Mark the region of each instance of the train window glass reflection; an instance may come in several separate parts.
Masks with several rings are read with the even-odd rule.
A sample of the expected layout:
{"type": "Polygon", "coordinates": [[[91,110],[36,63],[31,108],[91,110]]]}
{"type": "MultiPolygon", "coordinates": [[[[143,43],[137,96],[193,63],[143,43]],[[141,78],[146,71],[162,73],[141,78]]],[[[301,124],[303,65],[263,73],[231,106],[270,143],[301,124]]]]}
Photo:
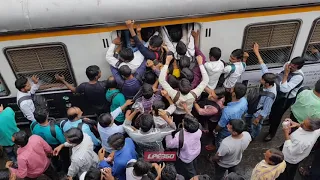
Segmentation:
{"type": "Polygon", "coordinates": [[[9,91],[1,75],[0,76],[0,97],[4,96],[8,96],[9,95],[9,91]]]}
{"type": "Polygon", "coordinates": [[[306,58],[308,64],[320,60],[320,55],[319,50],[320,52],[320,18],[319,18],[314,21],[314,22],[309,35],[303,56],[304,57],[306,58]]]}
{"type": "Polygon", "coordinates": [[[285,62],[289,61],[298,32],[299,31],[301,22],[297,20],[291,21],[274,22],[259,24],[255,24],[247,26],[245,30],[243,44],[243,49],[248,52],[250,56],[247,61],[248,69],[258,69],[258,63],[257,59],[252,50],[252,46],[256,41],[260,46],[260,52],[263,59],[266,64],[270,67],[277,67],[282,66],[285,62]]]}
{"type": "Polygon", "coordinates": [[[41,84],[39,91],[43,91],[56,90],[66,89],[66,87],[55,79],[55,74],[59,74],[64,76],[66,81],[71,84],[75,83],[72,73],[69,59],[66,48],[63,44],[59,43],[55,43],[53,44],[45,44],[31,45],[16,47],[9,47],[4,50],[5,54],[10,65],[17,78],[23,76],[29,78],[33,75],[37,75],[41,84]]]}

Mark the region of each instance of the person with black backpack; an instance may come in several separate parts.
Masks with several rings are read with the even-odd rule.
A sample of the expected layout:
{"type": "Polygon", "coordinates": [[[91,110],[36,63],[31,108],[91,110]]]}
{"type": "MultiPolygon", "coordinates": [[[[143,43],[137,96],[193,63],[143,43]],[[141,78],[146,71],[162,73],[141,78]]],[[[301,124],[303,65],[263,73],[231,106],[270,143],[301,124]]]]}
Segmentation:
{"type": "MultiPolygon", "coordinates": [[[[36,108],[34,114],[36,121],[32,122],[30,127],[32,134],[38,135],[39,136],[43,138],[52,148],[53,149],[62,144],[66,142],[66,140],[62,131],[58,125],[56,125],[54,120],[49,120],[48,116],[49,114],[46,108],[36,108]]],[[[61,171],[61,170],[67,173],[69,165],[70,165],[69,154],[69,149],[67,148],[63,148],[59,155],[60,156],[54,157],[52,158],[52,162],[57,171],[61,171]]]]}
{"type": "Polygon", "coordinates": [[[262,77],[260,81],[261,84],[259,88],[250,89],[247,96],[248,104],[248,109],[247,113],[245,117],[247,128],[248,126],[248,131],[251,135],[253,139],[257,137],[261,130],[264,119],[270,114],[271,108],[276,98],[277,92],[275,81],[276,79],[276,75],[268,72],[267,68],[263,61],[258,48],[259,48],[258,44],[254,44],[254,51],[258,59],[258,61],[261,67],[262,73],[262,77]]]}
{"type": "MultiPolygon", "coordinates": [[[[298,91],[302,85],[304,80],[304,75],[301,69],[305,63],[305,59],[301,57],[295,57],[289,62],[284,65],[284,70],[277,74],[275,82],[277,86],[277,97],[274,103],[273,103],[269,117],[270,126],[268,135],[263,139],[266,141],[272,140],[276,133],[282,117],[286,111],[294,102],[298,91]]],[[[259,53],[259,46],[256,42],[254,45],[254,52],[258,57],[259,53]]],[[[268,72],[268,68],[264,65],[264,72],[268,72]]],[[[264,64],[263,60],[260,55],[261,64],[264,64]]]]}

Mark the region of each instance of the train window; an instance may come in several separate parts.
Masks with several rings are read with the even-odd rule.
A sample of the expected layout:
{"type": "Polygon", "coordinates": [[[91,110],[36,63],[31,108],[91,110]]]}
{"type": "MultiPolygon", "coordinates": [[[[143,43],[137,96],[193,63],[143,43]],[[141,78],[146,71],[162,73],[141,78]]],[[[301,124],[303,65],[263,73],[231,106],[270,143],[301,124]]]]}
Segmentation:
{"type": "Polygon", "coordinates": [[[1,75],[0,76],[0,97],[9,95],[10,92],[9,91],[1,75]]]}
{"type": "Polygon", "coordinates": [[[260,52],[263,59],[266,64],[270,67],[277,67],[281,66],[286,62],[290,60],[291,53],[299,30],[301,22],[297,20],[292,21],[272,22],[271,23],[257,24],[250,25],[246,27],[244,35],[243,46],[244,51],[248,52],[250,56],[247,61],[248,69],[255,69],[259,68],[257,60],[252,50],[252,46],[256,41],[260,46],[260,52]]]}
{"type": "Polygon", "coordinates": [[[320,18],[319,18],[314,21],[313,26],[311,29],[307,43],[305,47],[305,52],[304,50],[303,57],[305,57],[307,59],[307,63],[309,63],[320,60],[320,52],[319,54],[320,48],[320,18]]]}
{"type": "Polygon", "coordinates": [[[64,75],[66,81],[71,84],[75,84],[75,83],[71,69],[70,63],[66,48],[63,44],[59,43],[52,44],[47,44],[31,45],[16,47],[10,47],[5,49],[4,52],[8,60],[11,67],[17,78],[23,76],[29,78],[33,75],[37,75],[41,84],[39,91],[57,90],[66,89],[66,87],[59,82],[55,81],[55,74],[64,75]]]}

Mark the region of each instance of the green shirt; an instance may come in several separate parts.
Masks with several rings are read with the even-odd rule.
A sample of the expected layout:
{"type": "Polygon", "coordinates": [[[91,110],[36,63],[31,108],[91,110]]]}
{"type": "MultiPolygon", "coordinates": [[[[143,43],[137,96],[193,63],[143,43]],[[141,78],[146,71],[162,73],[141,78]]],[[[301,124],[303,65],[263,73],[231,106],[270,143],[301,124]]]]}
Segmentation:
{"type": "MultiPolygon", "coordinates": [[[[125,104],[126,100],[124,96],[118,89],[114,89],[112,90],[108,89],[106,93],[106,98],[110,103],[113,94],[115,93],[119,93],[113,97],[111,104],[110,109],[111,112],[125,104]]],[[[119,122],[124,122],[125,118],[125,117],[124,113],[121,113],[114,119],[119,122]]]]}
{"type": "Polygon", "coordinates": [[[297,97],[296,102],[292,105],[291,109],[294,116],[298,121],[300,123],[307,118],[315,118],[320,119],[320,98],[314,94],[313,90],[303,90],[297,97]]]}
{"type": "MultiPolygon", "coordinates": [[[[55,128],[56,138],[52,136],[50,128],[50,123],[47,123],[49,124],[45,126],[38,124],[36,124],[33,129],[32,131],[31,129],[32,134],[33,134],[37,135],[41,137],[50,145],[58,145],[62,144],[66,142],[66,140],[60,127],[56,125],[55,124],[55,128]]],[[[33,122],[32,122],[30,127],[32,127],[33,124],[37,122],[35,121],[33,122]]]]}
{"type": "Polygon", "coordinates": [[[1,113],[0,111],[0,145],[3,146],[10,146],[14,145],[13,141],[12,140],[12,135],[20,130],[19,129],[17,126],[15,119],[15,113],[10,107],[6,107],[1,113]]]}

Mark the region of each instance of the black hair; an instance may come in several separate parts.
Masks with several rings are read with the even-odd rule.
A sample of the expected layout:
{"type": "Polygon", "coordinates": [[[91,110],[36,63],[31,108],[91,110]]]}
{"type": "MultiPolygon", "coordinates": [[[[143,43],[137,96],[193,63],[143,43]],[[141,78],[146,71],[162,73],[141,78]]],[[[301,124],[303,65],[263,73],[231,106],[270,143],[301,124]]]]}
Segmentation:
{"type": "Polygon", "coordinates": [[[8,169],[1,169],[0,172],[0,180],[6,180],[10,179],[10,170],[8,169]]]}
{"type": "Polygon", "coordinates": [[[188,94],[192,89],[192,86],[189,80],[185,78],[182,78],[179,83],[179,88],[180,92],[184,95],[188,94]]]}
{"type": "Polygon", "coordinates": [[[283,163],[284,157],[284,156],[282,152],[274,148],[273,148],[269,149],[269,150],[271,154],[271,156],[269,158],[270,161],[273,162],[273,165],[277,165],[281,163],[282,161],[283,163]]]}
{"type": "Polygon", "coordinates": [[[153,90],[152,85],[145,83],[142,85],[142,96],[146,99],[150,99],[153,95],[153,90]]]}
{"type": "Polygon", "coordinates": [[[225,96],[226,91],[224,87],[219,87],[214,90],[214,91],[218,98],[219,99],[224,98],[222,97],[226,97],[225,96]]]}
{"type": "Polygon", "coordinates": [[[166,26],[166,27],[168,31],[168,33],[170,37],[173,42],[179,42],[181,40],[182,36],[182,26],[180,25],[169,25],[171,26],[166,26]]]}
{"type": "Polygon", "coordinates": [[[99,125],[104,128],[109,126],[111,123],[113,119],[111,115],[108,113],[105,113],[101,114],[98,118],[99,125]]]}
{"type": "Polygon", "coordinates": [[[117,83],[114,77],[112,76],[110,76],[106,81],[106,87],[109,88],[117,88],[117,83]]]}
{"type": "Polygon", "coordinates": [[[21,90],[21,89],[25,88],[28,81],[29,80],[25,77],[22,77],[18,78],[15,82],[15,86],[20,92],[21,90]]]}
{"type": "Polygon", "coordinates": [[[150,46],[154,47],[155,48],[161,47],[161,46],[163,42],[162,38],[158,35],[153,35],[155,36],[152,36],[149,42],[150,46]]]}
{"type": "Polygon", "coordinates": [[[209,56],[215,58],[215,60],[219,60],[221,57],[221,52],[220,48],[216,47],[213,47],[210,49],[209,56]]]}
{"type": "Polygon", "coordinates": [[[187,46],[181,41],[180,40],[177,44],[176,49],[177,54],[178,54],[182,56],[186,55],[187,51],[187,46]]]}
{"type": "Polygon", "coordinates": [[[156,74],[152,71],[147,71],[146,73],[145,71],[144,78],[144,82],[152,85],[156,82],[157,78],[156,74]]]}
{"type": "Polygon", "coordinates": [[[187,78],[185,79],[189,80],[190,83],[192,83],[194,79],[194,75],[193,71],[188,68],[183,68],[180,73],[181,74],[181,78],[187,78]]]}
{"type": "Polygon", "coordinates": [[[70,129],[64,133],[66,140],[67,138],[70,142],[70,143],[74,144],[78,144],[77,145],[81,143],[82,142],[84,137],[83,134],[82,130],[78,128],[72,128],[70,129]]]}
{"type": "Polygon", "coordinates": [[[130,48],[122,48],[120,52],[119,53],[120,58],[125,62],[129,62],[133,60],[134,58],[134,54],[132,49],[130,48]]]}
{"type": "Polygon", "coordinates": [[[198,180],[211,180],[210,176],[206,174],[204,175],[198,175],[198,180]]]}
{"type": "Polygon", "coordinates": [[[175,167],[173,165],[169,164],[167,164],[163,169],[161,172],[161,180],[176,180],[177,173],[175,167]]]}
{"type": "Polygon", "coordinates": [[[165,109],[165,103],[164,102],[160,100],[157,100],[153,102],[152,106],[152,110],[156,111],[155,112],[154,116],[155,114],[155,116],[159,116],[159,111],[157,110],[161,109],[165,109]]]}
{"type": "Polygon", "coordinates": [[[131,74],[132,73],[131,70],[128,65],[124,65],[120,67],[119,70],[120,75],[125,77],[128,78],[131,74]]]}
{"type": "Polygon", "coordinates": [[[169,85],[174,89],[179,88],[179,80],[174,76],[170,74],[169,73],[168,78],[167,80],[169,85]]]}
{"type": "Polygon", "coordinates": [[[237,50],[232,51],[231,56],[232,56],[241,61],[242,61],[244,52],[242,51],[244,50],[239,49],[235,49],[237,50]]]}
{"type": "Polygon", "coordinates": [[[267,83],[272,86],[274,85],[276,79],[276,75],[273,73],[265,73],[264,75],[263,73],[262,79],[267,83]]]}
{"type": "Polygon", "coordinates": [[[38,107],[36,109],[35,107],[34,116],[35,120],[40,124],[45,123],[48,118],[48,114],[49,114],[46,108],[38,107]]]}
{"type": "Polygon", "coordinates": [[[122,149],[125,144],[125,138],[123,134],[121,133],[116,133],[114,134],[109,137],[107,143],[108,141],[109,146],[116,150],[118,150],[122,149]]]}
{"type": "Polygon", "coordinates": [[[17,132],[13,134],[14,142],[15,144],[20,146],[23,147],[27,145],[28,144],[29,136],[25,131],[20,131],[18,132],[17,132]]]}
{"type": "Polygon", "coordinates": [[[194,133],[198,131],[199,127],[199,123],[195,117],[190,115],[186,114],[183,119],[184,121],[184,127],[186,131],[190,133],[194,133]]]}
{"type": "Polygon", "coordinates": [[[72,121],[73,120],[77,117],[79,116],[77,115],[79,114],[75,113],[70,115],[68,113],[67,118],[72,121]]]}
{"type": "Polygon", "coordinates": [[[101,178],[101,173],[100,169],[93,167],[91,167],[87,172],[85,176],[84,180],[100,180],[101,178]]]}
{"type": "Polygon", "coordinates": [[[88,78],[90,81],[95,80],[95,78],[99,75],[100,71],[100,68],[96,65],[92,65],[86,68],[86,74],[88,78]]]}
{"type": "Polygon", "coordinates": [[[148,132],[150,129],[155,127],[155,125],[154,120],[152,115],[147,113],[145,113],[141,115],[140,122],[141,120],[140,124],[140,128],[142,131],[143,132],[148,132]]]}
{"type": "Polygon", "coordinates": [[[153,27],[149,27],[147,28],[142,28],[141,31],[142,40],[145,42],[147,42],[154,33],[155,31],[153,27]]]}
{"type": "Polygon", "coordinates": [[[296,68],[300,69],[304,66],[305,62],[305,58],[299,57],[300,56],[293,58],[290,63],[296,65],[298,65],[298,67],[296,68]]]}
{"type": "Polygon", "coordinates": [[[133,169],[135,175],[138,176],[142,176],[148,173],[152,167],[152,165],[151,164],[147,162],[142,159],[138,159],[134,164],[133,169]]]}
{"type": "Polygon", "coordinates": [[[234,88],[234,92],[236,96],[236,99],[240,99],[245,96],[247,89],[247,88],[244,84],[240,83],[236,83],[234,88]]]}
{"type": "Polygon", "coordinates": [[[320,93],[320,80],[318,80],[315,85],[315,86],[314,90],[318,93],[320,93]]]}
{"type": "Polygon", "coordinates": [[[178,60],[179,64],[179,68],[181,69],[185,68],[189,68],[190,66],[190,62],[191,64],[190,59],[188,56],[181,56],[179,62],[178,60]]]}
{"type": "Polygon", "coordinates": [[[245,180],[243,177],[234,172],[229,173],[226,177],[226,180],[245,180]]]}
{"type": "Polygon", "coordinates": [[[239,134],[241,134],[245,129],[246,124],[245,123],[243,120],[239,119],[232,119],[232,121],[231,119],[229,123],[232,127],[232,130],[238,133],[239,134]]]}

